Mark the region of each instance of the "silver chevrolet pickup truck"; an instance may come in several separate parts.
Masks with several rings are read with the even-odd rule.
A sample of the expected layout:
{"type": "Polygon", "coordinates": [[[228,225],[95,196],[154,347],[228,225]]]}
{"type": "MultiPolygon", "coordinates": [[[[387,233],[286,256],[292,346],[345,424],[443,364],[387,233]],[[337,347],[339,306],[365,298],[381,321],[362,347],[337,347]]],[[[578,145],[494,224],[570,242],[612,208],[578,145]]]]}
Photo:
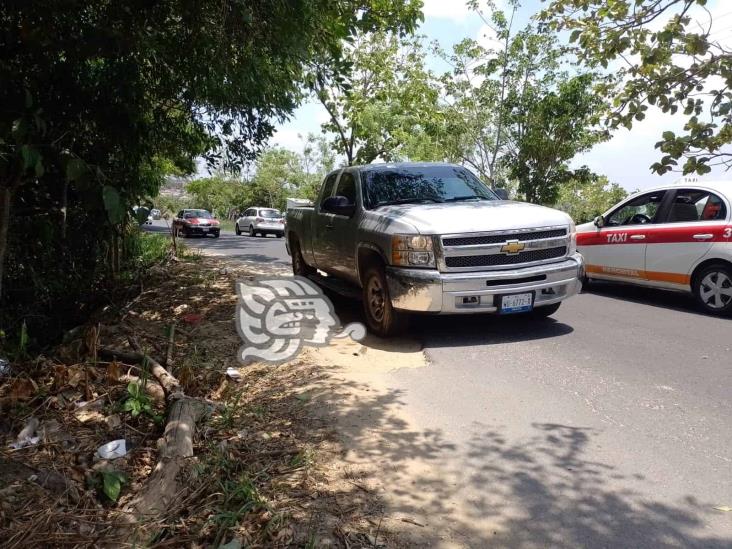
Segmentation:
{"type": "Polygon", "coordinates": [[[541,318],[555,312],[562,301],[578,292],[583,268],[582,258],[576,251],[575,227],[569,216],[557,210],[525,203],[503,200],[468,170],[458,165],[426,163],[396,163],[348,167],[331,173],[325,179],[314,207],[297,207],[287,211],[286,240],[295,275],[306,276],[326,286],[350,288],[362,298],[368,329],[381,336],[390,335],[403,328],[409,312],[453,314],[462,313],[522,314],[541,318]]]}

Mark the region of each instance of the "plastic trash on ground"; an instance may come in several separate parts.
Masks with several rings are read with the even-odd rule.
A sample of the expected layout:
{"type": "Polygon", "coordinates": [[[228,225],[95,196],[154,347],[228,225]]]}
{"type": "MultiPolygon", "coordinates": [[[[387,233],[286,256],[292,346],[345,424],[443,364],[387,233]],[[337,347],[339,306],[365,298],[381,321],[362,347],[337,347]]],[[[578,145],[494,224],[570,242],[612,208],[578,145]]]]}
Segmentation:
{"type": "Polygon", "coordinates": [[[24,428],[20,432],[15,442],[8,445],[12,449],[20,449],[38,444],[40,437],[36,435],[39,424],[38,419],[31,417],[27,422],[24,428]]]}
{"type": "Polygon", "coordinates": [[[119,439],[108,442],[97,449],[97,455],[102,459],[114,459],[123,457],[127,454],[126,441],[123,439],[119,439]]]}
{"type": "Polygon", "coordinates": [[[226,376],[230,378],[233,381],[238,383],[238,382],[242,381],[242,376],[240,372],[236,369],[232,367],[228,367],[226,371],[226,376]]]}

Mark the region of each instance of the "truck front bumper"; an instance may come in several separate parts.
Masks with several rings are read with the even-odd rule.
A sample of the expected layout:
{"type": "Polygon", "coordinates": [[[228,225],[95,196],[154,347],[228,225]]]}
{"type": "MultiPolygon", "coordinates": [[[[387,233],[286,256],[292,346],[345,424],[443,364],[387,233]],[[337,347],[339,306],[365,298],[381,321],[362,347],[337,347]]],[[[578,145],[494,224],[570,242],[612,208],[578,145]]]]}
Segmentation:
{"type": "Polygon", "coordinates": [[[534,292],[534,308],[559,302],[579,292],[581,288],[580,278],[584,270],[583,260],[581,254],[575,254],[560,262],[518,269],[461,273],[442,273],[434,270],[387,267],[386,276],[393,307],[405,311],[449,314],[468,313],[489,313],[499,311],[498,296],[534,292]]]}

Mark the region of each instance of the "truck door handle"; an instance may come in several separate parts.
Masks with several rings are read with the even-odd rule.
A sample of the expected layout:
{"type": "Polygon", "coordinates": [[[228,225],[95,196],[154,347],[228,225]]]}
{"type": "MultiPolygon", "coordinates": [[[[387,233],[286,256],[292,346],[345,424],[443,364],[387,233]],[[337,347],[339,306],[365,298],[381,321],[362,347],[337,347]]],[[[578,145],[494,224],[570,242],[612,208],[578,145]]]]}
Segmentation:
{"type": "Polygon", "coordinates": [[[715,235],[708,233],[700,233],[702,234],[697,234],[693,235],[693,238],[697,240],[708,240],[712,239],[715,235]]]}
{"type": "Polygon", "coordinates": [[[632,240],[644,240],[646,239],[646,235],[640,234],[634,234],[636,235],[631,235],[630,238],[632,240]]]}

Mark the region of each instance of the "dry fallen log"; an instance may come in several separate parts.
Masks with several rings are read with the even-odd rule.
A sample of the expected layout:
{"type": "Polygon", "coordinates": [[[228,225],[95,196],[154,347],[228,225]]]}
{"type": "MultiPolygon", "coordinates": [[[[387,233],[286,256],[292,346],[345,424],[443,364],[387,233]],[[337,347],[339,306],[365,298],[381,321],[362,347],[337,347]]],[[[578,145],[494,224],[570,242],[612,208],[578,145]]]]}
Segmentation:
{"type": "Polygon", "coordinates": [[[148,481],[144,491],[132,500],[126,510],[130,515],[144,522],[164,516],[172,507],[184,488],[179,475],[189,459],[193,457],[193,441],[196,423],[206,415],[208,408],[206,404],[196,399],[182,396],[175,399],[171,405],[164,436],[161,442],[160,458],[148,481]]]}
{"type": "MultiPolygon", "coordinates": [[[[196,425],[209,411],[211,407],[203,400],[185,396],[178,380],[158,362],[148,355],[143,353],[135,338],[129,337],[129,341],[136,352],[105,348],[99,350],[102,355],[124,360],[126,362],[147,363],[152,374],[164,389],[165,399],[169,404],[168,418],[163,438],[159,442],[160,454],[159,459],[144,488],[124,509],[126,517],[142,527],[147,523],[165,517],[174,507],[176,502],[185,490],[184,480],[181,474],[185,469],[188,462],[194,455],[193,446],[196,425]]],[[[174,336],[171,332],[169,352],[165,362],[168,367],[172,367],[172,344],[174,336]]],[[[137,540],[138,531],[134,530],[129,534],[132,540],[137,540]]]]}

